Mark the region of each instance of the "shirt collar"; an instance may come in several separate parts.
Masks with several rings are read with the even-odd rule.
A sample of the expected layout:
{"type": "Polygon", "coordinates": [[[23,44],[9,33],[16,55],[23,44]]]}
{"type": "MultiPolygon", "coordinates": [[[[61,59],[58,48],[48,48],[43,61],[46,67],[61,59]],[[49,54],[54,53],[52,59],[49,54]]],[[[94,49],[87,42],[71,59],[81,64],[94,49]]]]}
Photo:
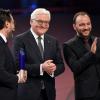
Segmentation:
{"type": "Polygon", "coordinates": [[[4,41],[6,44],[7,42],[7,40],[4,34],[0,33],[0,35],[4,41]]]}
{"type": "MultiPolygon", "coordinates": [[[[32,29],[31,27],[30,30],[35,39],[37,39],[39,37],[32,29]]],[[[44,41],[44,35],[41,35],[41,37],[44,41]]]]}

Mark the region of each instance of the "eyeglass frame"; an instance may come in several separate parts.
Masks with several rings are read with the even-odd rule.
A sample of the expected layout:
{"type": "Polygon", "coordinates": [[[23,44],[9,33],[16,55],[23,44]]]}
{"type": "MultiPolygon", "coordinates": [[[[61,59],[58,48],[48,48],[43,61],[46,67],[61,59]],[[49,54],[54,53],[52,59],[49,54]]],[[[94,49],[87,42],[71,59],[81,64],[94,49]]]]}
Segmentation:
{"type": "Polygon", "coordinates": [[[49,25],[50,21],[46,21],[34,19],[30,19],[35,21],[40,25],[44,24],[43,23],[47,25],[48,23],[49,25]]]}

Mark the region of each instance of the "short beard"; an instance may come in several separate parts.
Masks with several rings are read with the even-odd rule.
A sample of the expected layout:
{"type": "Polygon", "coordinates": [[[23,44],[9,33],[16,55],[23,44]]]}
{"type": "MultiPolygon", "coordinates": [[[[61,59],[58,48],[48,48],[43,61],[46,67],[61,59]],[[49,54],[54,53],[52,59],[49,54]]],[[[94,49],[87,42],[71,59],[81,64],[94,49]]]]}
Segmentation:
{"type": "Polygon", "coordinates": [[[12,40],[13,38],[13,33],[12,32],[10,33],[9,34],[7,38],[8,40],[12,40]]]}

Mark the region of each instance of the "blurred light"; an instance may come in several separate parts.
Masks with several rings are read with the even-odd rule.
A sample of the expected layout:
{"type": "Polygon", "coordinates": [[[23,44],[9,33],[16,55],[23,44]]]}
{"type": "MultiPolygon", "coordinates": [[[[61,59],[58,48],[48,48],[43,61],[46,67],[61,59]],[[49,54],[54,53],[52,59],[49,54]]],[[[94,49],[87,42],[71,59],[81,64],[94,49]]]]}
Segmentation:
{"type": "Polygon", "coordinates": [[[32,3],[30,6],[31,9],[33,9],[37,8],[37,3],[32,3]]]}

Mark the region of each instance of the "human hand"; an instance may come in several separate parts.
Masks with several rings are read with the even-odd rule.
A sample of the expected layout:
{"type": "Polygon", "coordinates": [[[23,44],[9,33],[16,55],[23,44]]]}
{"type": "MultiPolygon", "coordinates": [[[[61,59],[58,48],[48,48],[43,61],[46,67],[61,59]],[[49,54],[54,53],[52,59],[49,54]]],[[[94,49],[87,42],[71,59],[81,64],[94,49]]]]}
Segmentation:
{"type": "Polygon", "coordinates": [[[52,73],[56,70],[56,65],[53,63],[49,63],[48,66],[50,70],[51,74],[52,73]]]}
{"type": "Polygon", "coordinates": [[[46,60],[42,65],[43,71],[45,71],[50,75],[56,70],[56,66],[53,62],[53,60],[46,60]]]}
{"type": "Polygon", "coordinates": [[[24,70],[21,69],[17,75],[18,77],[18,83],[25,83],[27,79],[27,72],[28,71],[24,70]]]}
{"type": "Polygon", "coordinates": [[[96,47],[97,41],[97,37],[96,37],[93,42],[91,47],[91,51],[94,55],[96,53],[97,45],[96,47]]]}

